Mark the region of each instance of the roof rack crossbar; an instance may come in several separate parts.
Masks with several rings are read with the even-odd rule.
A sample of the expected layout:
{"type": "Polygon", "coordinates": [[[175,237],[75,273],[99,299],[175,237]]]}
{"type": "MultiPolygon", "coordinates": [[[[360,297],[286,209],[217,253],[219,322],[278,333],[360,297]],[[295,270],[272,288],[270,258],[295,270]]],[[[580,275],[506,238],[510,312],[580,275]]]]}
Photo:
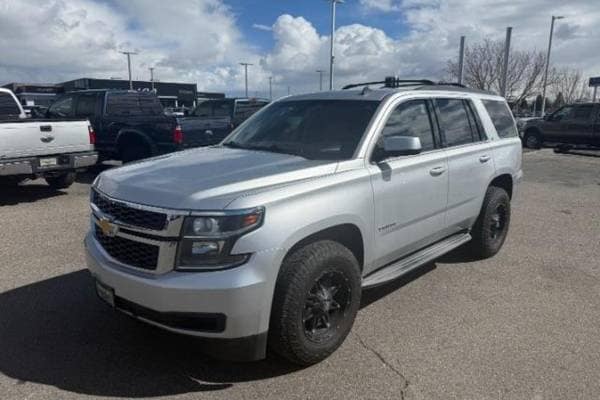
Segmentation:
{"type": "Polygon", "coordinates": [[[435,82],[425,79],[400,79],[393,77],[386,77],[385,81],[376,81],[353,84],[347,85],[342,88],[344,90],[364,86],[374,85],[379,84],[383,84],[387,88],[395,88],[404,86],[417,85],[435,85],[435,82]]]}

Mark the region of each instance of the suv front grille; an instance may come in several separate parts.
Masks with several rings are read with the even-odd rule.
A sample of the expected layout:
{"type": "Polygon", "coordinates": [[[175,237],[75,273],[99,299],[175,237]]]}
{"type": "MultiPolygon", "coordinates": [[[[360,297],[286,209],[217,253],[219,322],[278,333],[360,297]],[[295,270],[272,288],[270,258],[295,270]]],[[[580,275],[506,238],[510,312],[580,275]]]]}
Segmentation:
{"type": "Polygon", "coordinates": [[[164,230],[167,219],[167,214],[157,212],[137,209],[126,205],[126,204],[114,201],[100,194],[96,190],[92,189],[92,203],[96,205],[103,213],[108,215],[123,223],[139,227],[155,230],[164,230]]]}
{"type": "Polygon", "coordinates": [[[150,270],[154,270],[157,268],[159,252],[159,247],[154,245],[134,241],[118,236],[113,237],[105,236],[99,227],[95,225],[95,236],[97,240],[108,254],[115,259],[124,264],[143,269],[150,270]]]}

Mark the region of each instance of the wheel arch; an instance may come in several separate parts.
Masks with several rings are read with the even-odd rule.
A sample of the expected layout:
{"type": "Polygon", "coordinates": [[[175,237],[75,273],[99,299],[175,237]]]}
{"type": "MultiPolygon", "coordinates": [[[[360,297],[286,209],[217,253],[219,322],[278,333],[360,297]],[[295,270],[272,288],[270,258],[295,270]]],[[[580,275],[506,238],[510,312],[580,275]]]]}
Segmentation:
{"type": "Polygon", "coordinates": [[[346,247],[353,253],[359,264],[361,271],[363,270],[365,261],[365,246],[364,237],[359,227],[353,223],[339,223],[309,234],[298,240],[292,245],[288,249],[283,258],[284,260],[290,255],[300,248],[312,243],[322,240],[331,240],[339,243],[346,247]]]}
{"type": "Polygon", "coordinates": [[[513,177],[507,173],[503,173],[493,178],[491,182],[489,183],[488,187],[492,186],[501,188],[505,190],[508,194],[510,199],[512,199],[514,182],[513,184],[513,177]]]}
{"type": "Polygon", "coordinates": [[[115,141],[117,150],[120,152],[121,146],[125,143],[129,141],[139,141],[145,144],[149,148],[152,155],[156,153],[156,149],[154,144],[150,137],[142,131],[134,129],[129,129],[125,128],[127,129],[123,129],[118,133],[115,141]]]}

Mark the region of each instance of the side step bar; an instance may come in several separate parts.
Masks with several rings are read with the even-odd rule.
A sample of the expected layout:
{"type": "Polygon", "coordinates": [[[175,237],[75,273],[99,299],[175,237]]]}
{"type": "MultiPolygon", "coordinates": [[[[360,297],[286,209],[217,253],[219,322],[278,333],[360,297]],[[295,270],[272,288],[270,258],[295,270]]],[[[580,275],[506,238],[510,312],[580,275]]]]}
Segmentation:
{"type": "Polygon", "coordinates": [[[367,275],[362,281],[362,288],[368,288],[383,284],[389,281],[393,280],[414,269],[436,259],[454,249],[471,240],[471,235],[468,233],[459,233],[445,239],[408,256],[367,275]]]}

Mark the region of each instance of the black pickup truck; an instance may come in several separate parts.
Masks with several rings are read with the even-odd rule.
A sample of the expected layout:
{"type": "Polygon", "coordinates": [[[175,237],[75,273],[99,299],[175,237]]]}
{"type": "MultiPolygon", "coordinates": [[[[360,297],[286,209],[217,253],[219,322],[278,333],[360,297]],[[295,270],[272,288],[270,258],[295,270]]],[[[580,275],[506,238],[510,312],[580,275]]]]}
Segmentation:
{"type": "Polygon", "coordinates": [[[179,118],[183,126],[200,131],[204,132],[206,137],[211,137],[213,141],[219,142],[223,139],[235,128],[251,116],[269,103],[269,100],[256,98],[226,98],[222,99],[211,99],[200,102],[187,116],[179,118]]]}
{"type": "Polygon", "coordinates": [[[529,148],[539,148],[548,143],[557,144],[559,149],[565,149],[570,146],[581,145],[593,147],[600,147],[600,103],[578,103],[580,104],[566,105],[552,113],[547,115],[544,118],[528,120],[522,129],[523,135],[522,137],[524,145],[529,148]]]}
{"type": "Polygon", "coordinates": [[[101,159],[115,159],[127,162],[193,147],[216,144],[218,141],[211,132],[187,122],[184,118],[165,115],[162,105],[154,93],[122,90],[87,90],[69,93],[62,96],[51,105],[47,112],[47,118],[87,118],[92,125],[96,134],[96,149],[100,154],[101,159]]]}

